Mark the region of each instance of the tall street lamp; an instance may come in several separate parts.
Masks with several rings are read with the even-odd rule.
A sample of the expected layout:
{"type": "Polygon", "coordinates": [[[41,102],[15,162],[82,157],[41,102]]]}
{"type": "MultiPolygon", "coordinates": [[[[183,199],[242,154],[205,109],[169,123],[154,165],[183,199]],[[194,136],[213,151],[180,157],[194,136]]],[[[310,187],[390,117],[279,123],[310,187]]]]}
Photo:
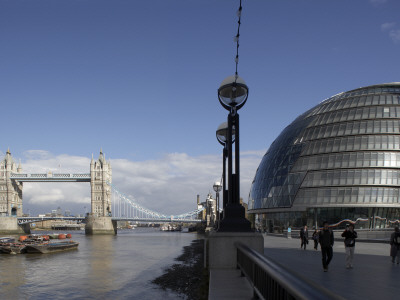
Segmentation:
{"type": "Polygon", "coordinates": [[[213,186],[213,188],[216,193],[216,202],[217,218],[217,222],[219,228],[220,215],[219,206],[219,193],[222,189],[222,186],[220,182],[218,181],[216,181],[213,186]]]}
{"type": "Polygon", "coordinates": [[[224,209],[224,217],[220,224],[219,231],[251,231],[251,224],[245,217],[245,209],[240,203],[240,161],[239,156],[240,152],[239,145],[239,115],[237,111],[246,103],[249,90],[244,80],[238,76],[234,75],[226,78],[221,84],[218,90],[218,98],[221,105],[229,111],[228,118],[228,128],[226,136],[226,140],[228,159],[228,199],[226,207],[224,209]],[[232,146],[233,140],[235,144],[235,173],[233,173],[233,151],[232,146]],[[234,140],[233,139],[232,135],[234,135],[234,140]]]}

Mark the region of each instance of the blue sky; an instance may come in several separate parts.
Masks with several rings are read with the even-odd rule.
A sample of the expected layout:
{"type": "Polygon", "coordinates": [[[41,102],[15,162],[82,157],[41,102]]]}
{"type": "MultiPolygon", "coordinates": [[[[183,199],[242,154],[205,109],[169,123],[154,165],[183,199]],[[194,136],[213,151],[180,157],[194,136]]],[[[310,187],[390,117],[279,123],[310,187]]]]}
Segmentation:
{"type": "MultiPolygon", "coordinates": [[[[46,169],[54,169],[60,164],[67,169],[78,168],[77,162],[97,155],[100,147],[118,168],[113,168],[115,181],[150,207],[160,207],[159,196],[151,191],[164,185],[131,188],[122,174],[134,180],[143,178],[140,173],[125,173],[124,165],[139,169],[142,163],[153,177],[164,176],[162,181],[172,188],[170,204],[181,194],[179,203],[163,207],[164,211],[191,210],[196,194],[206,195],[220,172],[220,166],[206,165],[220,159],[221,149],[215,138],[215,130],[228,114],[217,101],[217,89],[224,78],[234,74],[235,45],[233,40],[237,27],[236,11],[240,1],[224,0],[215,1],[161,0],[136,1],[120,0],[0,0],[0,81],[1,121],[0,158],[9,147],[15,159],[21,159],[24,169],[40,165],[46,169]],[[193,186],[183,193],[181,185],[183,177],[192,179],[184,184],[193,186]],[[171,162],[161,171],[156,168],[167,161],[171,162]],[[194,160],[197,168],[186,171],[194,160]],[[203,179],[196,182],[196,174],[203,179]]],[[[334,94],[367,85],[399,81],[400,25],[400,1],[396,0],[274,0],[244,0],[240,44],[239,74],[247,83],[250,89],[248,103],[240,110],[241,124],[241,149],[244,161],[242,196],[247,197],[251,181],[262,155],[277,136],[296,116],[334,94]]],[[[26,208],[50,190],[41,184],[34,188],[27,184],[24,203],[26,208]]],[[[78,195],[67,195],[65,186],[56,192],[60,203],[75,198],[88,198],[78,195]]],[[[83,165],[81,170],[88,171],[88,165],[83,165]]]]}

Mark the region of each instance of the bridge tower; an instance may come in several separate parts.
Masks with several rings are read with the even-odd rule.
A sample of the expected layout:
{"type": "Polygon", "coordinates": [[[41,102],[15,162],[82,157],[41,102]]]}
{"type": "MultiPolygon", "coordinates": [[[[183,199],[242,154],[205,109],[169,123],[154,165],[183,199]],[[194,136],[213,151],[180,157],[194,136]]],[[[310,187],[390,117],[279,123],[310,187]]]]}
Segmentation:
{"type": "Polygon", "coordinates": [[[98,160],[94,162],[93,156],[90,164],[91,184],[91,210],[92,214],[98,217],[104,217],[108,216],[111,217],[111,189],[110,185],[112,182],[112,172],[111,163],[106,161],[105,157],[101,149],[100,154],[98,160]]]}
{"type": "Polygon", "coordinates": [[[111,163],[106,161],[105,157],[101,149],[98,160],[94,162],[93,156],[90,164],[91,184],[91,213],[86,216],[86,220],[85,233],[90,235],[99,234],[116,234],[116,223],[111,220],[112,213],[111,208],[111,192],[112,172],[111,163]]]}
{"type": "Polygon", "coordinates": [[[21,173],[22,170],[20,162],[17,168],[16,162],[14,162],[9,148],[6,153],[5,158],[0,163],[0,216],[15,216],[19,217],[23,215],[22,208],[22,190],[23,186],[22,182],[11,180],[11,173],[21,173]]]}
{"type": "Polygon", "coordinates": [[[8,148],[4,159],[0,163],[0,233],[15,234],[24,233],[23,229],[18,225],[17,218],[23,215],[22,207],[22,190],[23,186],[22,183],[11,179],[11,173],[21,173],[22,169],[20,164],[17,166],[12,157],[9,149],[8,148]]]}

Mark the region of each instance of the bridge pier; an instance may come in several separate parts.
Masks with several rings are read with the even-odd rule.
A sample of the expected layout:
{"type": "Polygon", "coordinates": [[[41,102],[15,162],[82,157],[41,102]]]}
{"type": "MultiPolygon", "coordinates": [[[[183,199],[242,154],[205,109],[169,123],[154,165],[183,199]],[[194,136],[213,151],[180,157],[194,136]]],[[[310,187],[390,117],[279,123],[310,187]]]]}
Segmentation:
{"type": "Polygon", "coordinates": [[[0,234],[19,234],[30,233],[30,225],[28,224],[18,225],[18,221],[16,217],[0,217],[0,234]]]}
{"type": "Polygon", "coordinates": [[[117,233],[117,225],[116,221],[112,221],[111,217],[99,217],[92,213],[91,213],[86,216],[85,221],[86,222],[85,231],[86,235],[116,235],[117,233]]]}

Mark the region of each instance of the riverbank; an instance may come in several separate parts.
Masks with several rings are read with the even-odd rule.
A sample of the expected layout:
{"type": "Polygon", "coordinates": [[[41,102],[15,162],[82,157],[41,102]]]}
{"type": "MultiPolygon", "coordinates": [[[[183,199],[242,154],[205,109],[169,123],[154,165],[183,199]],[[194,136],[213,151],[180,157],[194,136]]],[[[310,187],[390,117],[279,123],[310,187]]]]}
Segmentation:
{"type": "Polygon", "coordinates": [[[152,281],[152,283],[156,284],[164,290],[171,290],[179,294],[183,299],[194,300],[201,300],[208,299],[208,289],[209,279],[208,270],[204,268],[204,239],[199,239],[197,240],[193,240],[190,245],[183,248],[183,253],[175,259],[175,260],[181,263],[174,264],[166,269],[163,274],[152,281]]]}

